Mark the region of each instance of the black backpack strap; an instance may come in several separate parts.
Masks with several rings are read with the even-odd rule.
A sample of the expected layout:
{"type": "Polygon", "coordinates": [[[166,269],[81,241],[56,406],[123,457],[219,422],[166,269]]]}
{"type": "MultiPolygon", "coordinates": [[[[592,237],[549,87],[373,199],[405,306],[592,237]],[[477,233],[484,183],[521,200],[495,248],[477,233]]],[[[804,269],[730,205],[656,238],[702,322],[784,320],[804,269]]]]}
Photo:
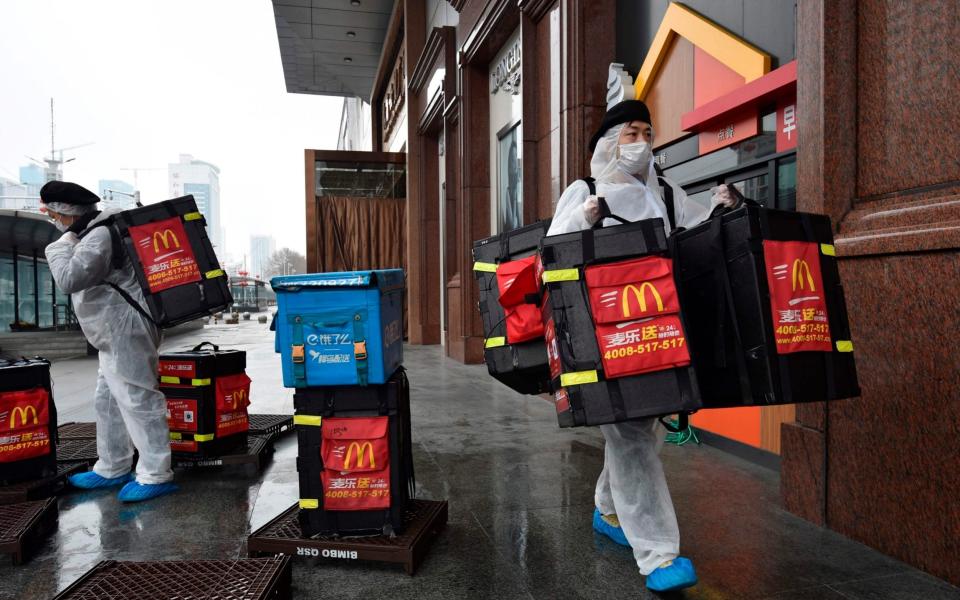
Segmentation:
{"type": "Polygon", "coordinates": [[[146,312],[142,306],[129,294],[119,286],[117,284],[107,281],[102,282],[112,288],[131,306],[142,316],[159,329],[160,325],[154,320],[150,314],[146,312]]]}
{"type": "Polygon", "coordinates": [[[582,179],[588,186],[590,195],[596,195],[596,190],[595,179],[591,177],[586,177],[582,179]]]}
{"type": "Polygon", "coordinates": [[[664,176],[663,171],[659,164],[654,161],[654,169],[661,187],[662,193],[662,199],[665,205],[671,230],[676,229],[675,202],[674,197],[674,192],[672,186],[664,176]]]}
{"type": "Polygon", "coordinates": [[[672,185],[663,177],[658,177],[662,192],[662,198],[666,208],[671,231],[676,229],[675,204],[674,197],[674,191],[672,185]]]}

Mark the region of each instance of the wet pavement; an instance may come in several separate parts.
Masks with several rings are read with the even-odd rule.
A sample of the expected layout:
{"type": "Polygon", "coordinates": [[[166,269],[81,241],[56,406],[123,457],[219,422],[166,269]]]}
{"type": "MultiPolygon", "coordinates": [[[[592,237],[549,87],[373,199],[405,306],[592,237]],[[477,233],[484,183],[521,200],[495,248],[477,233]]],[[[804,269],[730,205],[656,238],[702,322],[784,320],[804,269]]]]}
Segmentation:
{"type": "MultiPolygon", "coordinates": [[[[294,559],[294,598],[370,599],[375,598],[656,598],[645,590],[629,551],[592,532],[593,488],[602,463],[602,438],[596,428],[558,429],[551,405],[540,398],[520,396],[490,378],[483,366],[467,366],[444,358],[440,347],[405,347],[405,362],[412,387],[414,451],[418,497],[450,501],[450,520],[415,576],[409,578],[398,566],[294,559]]],[[[680,521],[682,553],[693,558],[701,584],[671,598],[708,599],[774,598],[782,600],[903,599],[959,599],[960,590],[851,540],[803,521],[780,508],[778,474],[707,446],[665,446],[662,457],[680,521]]],[[[295,435],[280,439],[271,465],[258,475],[247,468],[177,472],[178,494],[137,505],[121,505],[112,490],[62,495],[59,528],[35,557],[23,567],[0,564],[0,598],[48,599],[102,560],[222,559],[246,556],[245,537],[298,500],[295,435]]],[[[164,350],[182,350],[204,340],[247,351],[253,413],[292,413],[292,392],[283,388],[271,333],[255,320],[231,326],[220,325],[167,340],[164,350]]],[[[96,371],[95,358],[57,362],[53,368],[60,421],[93,421],[91,400],[96,371]]]]}

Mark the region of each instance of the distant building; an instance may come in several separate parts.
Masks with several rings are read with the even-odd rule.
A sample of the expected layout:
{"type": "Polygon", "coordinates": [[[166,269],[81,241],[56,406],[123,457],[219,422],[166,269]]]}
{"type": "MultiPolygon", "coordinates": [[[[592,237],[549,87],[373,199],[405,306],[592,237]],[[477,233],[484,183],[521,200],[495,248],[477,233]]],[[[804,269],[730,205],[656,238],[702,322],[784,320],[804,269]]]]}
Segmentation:
{"type": "Polygon", "coordinates": [[[172,198],[187,195],[193,195],[199,210],[204,215],[207,225],[207,232],[219,257],[225,250],[224,232],[221,225],[220,205],[219,168],[213,164],[195,159],[190,154],[180,154],[178,163],[172,163],[168,165],[169,190],[172,198]]]}
{"type": "Polygon", "coordinates": [[[10,179],[0,177],[0,208],[15,210],[39,210],[39,203],[38,192],[31,194],[28,186],[10,179]]]}
{"type": "Polygon", "coordinates": [[[370,151],[372,147],[370,124],[371,124],[370,105],[358,97],[344,97],[340,126],[338,135],[337,150],[352,151],[370,151]]]}
{"type": "Polygon", "coordinates": [[[99,180],[98,187],[98,194],[101,199],[101,209],[105,210],[110,209],[125,210],[136,206],[136,200],[134,196],[136,190],[133,185],[121,180],[99,180]]]}
{"type": "Polygon", "coordinates": [[[266,274],[265,272],[269,264],[270,258],[276,250],[276,242],[273,236],[263,235],[255,235],[250,237],[250,272],[252,276],[262,279],[266,274]]]}

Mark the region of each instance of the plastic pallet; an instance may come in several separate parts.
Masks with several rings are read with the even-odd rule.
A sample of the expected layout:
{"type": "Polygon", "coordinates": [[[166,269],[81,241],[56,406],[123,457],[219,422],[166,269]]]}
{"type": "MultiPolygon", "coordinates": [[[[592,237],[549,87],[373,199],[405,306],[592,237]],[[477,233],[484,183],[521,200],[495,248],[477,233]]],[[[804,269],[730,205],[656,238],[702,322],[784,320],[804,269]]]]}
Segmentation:
{"type": "Polygon", "coordinates": [[[444,501],[412,500],[404,516],[404,533],[395,537],[375,536],[346,538],[334,537],[303,538],[298,519],[299,508],[296,504],[250,535],[247,542],[248,552],[250,557],[283,554],[301,557],[334,559],[340,561],[350,561],[359,560],[402,564],[405,572],[412,576],[422,562],[431,543],[446,526],[448,515],[448,503],[444,501]]]}
{"type": "Polygon", "coordinates": [[[49,534],[56,528],[58,519],[58,507],[56,498],[0,506],[0,554],[10,554],[14,565],[23,564],[37,549],[49,534]]]}
{"type": "Polygon", "coordinates": [[[73,439],[96,439],[96,423],[92,422],[69,422],[58,426],[58,436],[60,440],[73,439]]]}
{"type": "Polygon", "coordinates": [[[291,598],[291,573],[290,558],[283,558],[195,561],[123,562],[109,560],[101,562],[56,596],[53,600],[107,600],[187,598],[229,600],[286,600],[291,598]]]}
{"type": "Polygon", "coordinates": [[[82,439],[64,439],[59,442],[57,446],[57,463],[83,463],[92,466],[98,459],[96,440],[95,438],[84,438],[82,439]]]}
{"type": "Polygon", "coordinates": [[[173,455],[173,468],[194,468],[223,467],[253,465],[258,472],[264,468],[272,455],[274,437],[250,435],[248,439],[248,451],[243,454],[235,454],[206,458],[184,458],[173,455]]]}
{"type": "Polygon", "coordinates": [[[293,415],[269,414],[249,414],[249,433],[253,435],[278,436],[293,431],[293,415]]]}
{"type": "Polygon", "coordinates": [[[23,482],[7,486],[0,487],[0,505],[6,505],[25,502],[47,498],[53,496],[66,486],[66,479],[70,475],[87,470],[87,465],[83,463],[58,463],[56,474],[45,478],[23,482]]]}

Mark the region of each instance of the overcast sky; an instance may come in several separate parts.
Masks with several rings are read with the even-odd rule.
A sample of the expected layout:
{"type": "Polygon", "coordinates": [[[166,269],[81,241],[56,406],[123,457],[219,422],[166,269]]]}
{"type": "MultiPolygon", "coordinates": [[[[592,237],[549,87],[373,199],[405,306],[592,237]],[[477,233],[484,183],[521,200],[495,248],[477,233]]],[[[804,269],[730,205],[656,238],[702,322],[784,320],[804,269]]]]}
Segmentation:
{"type": "Polygon", "coordinates": [[[182,152],[220,167],[221,209],[228,253],[237,259],[249,253],[249,235],[264,233],[277,237],[277,245],[305,251],[303,148],[335,149],[342,99],[286,93],[271,2],[267,0],[0,0],[0,176],[17,179],[19,167],[28,163],[25,155],[40,159],[50,153],[50,97],[55,99],[56,147],[95,143],[64,154],[77,158],[64,166],[64,177],[96,191],[99,179],[121,179],[133,183],[133,174],[121,167],[154,167],[160,170],[139,172],[138,181],[145,203],[168,198],[167,167],[182,152]]]}

